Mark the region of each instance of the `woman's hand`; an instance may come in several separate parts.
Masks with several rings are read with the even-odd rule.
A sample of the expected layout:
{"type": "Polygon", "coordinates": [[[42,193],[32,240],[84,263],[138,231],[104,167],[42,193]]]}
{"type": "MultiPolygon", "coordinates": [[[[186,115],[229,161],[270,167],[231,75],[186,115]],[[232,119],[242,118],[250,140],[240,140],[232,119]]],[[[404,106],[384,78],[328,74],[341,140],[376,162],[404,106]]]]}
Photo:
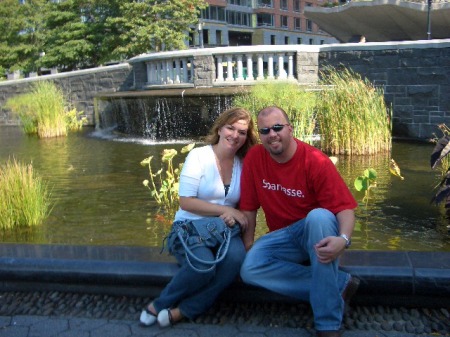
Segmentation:
{"type": "Polygon", "coordinates": [[[247,227],[248,223],[247,217],[240,211],[236,209],[230,207],[227,211],[221,214],[220,217],[229,227],[233,227],[237,222],[241,225],[241,228],[244,232],[246,228],[247,227]]]}

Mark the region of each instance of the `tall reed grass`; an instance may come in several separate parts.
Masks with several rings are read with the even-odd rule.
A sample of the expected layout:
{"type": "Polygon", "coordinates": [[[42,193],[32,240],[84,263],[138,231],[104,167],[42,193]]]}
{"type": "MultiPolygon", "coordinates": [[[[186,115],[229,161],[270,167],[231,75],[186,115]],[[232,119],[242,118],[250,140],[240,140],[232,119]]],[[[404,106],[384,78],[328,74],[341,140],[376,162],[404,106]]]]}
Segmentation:
{"type": "Polygon", "coordinates": [[[254,85],[249,92],[237,95],[233,100],[233,104],[244,108],[253,113],[256,121],[256,113],[260,110],[268,106],[279,106],[287,113],[294,130],[294,136],[308,143],[312,143],[312,139],[316,126],[316,116],[315,112],[316,96],[314,92],[301,89],[297,84],[290,82],[280,82],[270,81],[272,82],[258,84],[254,85]]]}
{"type": "Polygon", "coordinates": [[[63,93],[53,82],[47,81],[39,81],[33,85],[29,93],[23,94],[10,98],[6,103],[6,107],[18,116],[21,122],[23,130],[28,134],[37,134],[40,138],[44,138],[66,136],[69,131],[81,130],[85,119],[79,117],[80,113],[74,109],[70,109],[67,104],[63,93]]]}
{"type": "Polygon", "coordinates": [[[39,177],[35,174],[32,164],[25,165],[18,162],[14,159],[9,159],[6,163],[0,166],[0,229],[13,229],[19,227],[28,227],[40,225],[50,213],[51,209],[50,192],[47,184],[39,177]]]}
{"type": "Polygon", "coordinates": [[[328,68],[321,73],[322,77],[321,83],[325,88],[319,92],[319,96],[317,101],[318,123],[320,127],[321,147],[324,152],[331,154],[362,155],[367,155],[381,152],[390,151],[392,143],[391,129],[391,109],[386,106],[382,89],[374,87],[367,79],[362,79],[360,75],[355,73],[348,69],[340,69],[328,68]]]}

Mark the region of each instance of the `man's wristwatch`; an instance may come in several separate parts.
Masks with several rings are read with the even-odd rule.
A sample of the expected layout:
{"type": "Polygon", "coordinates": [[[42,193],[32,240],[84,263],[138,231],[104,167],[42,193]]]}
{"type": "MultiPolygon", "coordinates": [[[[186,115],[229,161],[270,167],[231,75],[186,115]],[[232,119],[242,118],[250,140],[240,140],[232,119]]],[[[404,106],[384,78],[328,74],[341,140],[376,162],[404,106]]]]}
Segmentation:
{"type": "Polygon", "coordinates": [[[351,244],[351,239],[345,234],[340,234],[342,235],[338,236],[342,238],[346,241],[345,248],[349,248],[351,244]]]}

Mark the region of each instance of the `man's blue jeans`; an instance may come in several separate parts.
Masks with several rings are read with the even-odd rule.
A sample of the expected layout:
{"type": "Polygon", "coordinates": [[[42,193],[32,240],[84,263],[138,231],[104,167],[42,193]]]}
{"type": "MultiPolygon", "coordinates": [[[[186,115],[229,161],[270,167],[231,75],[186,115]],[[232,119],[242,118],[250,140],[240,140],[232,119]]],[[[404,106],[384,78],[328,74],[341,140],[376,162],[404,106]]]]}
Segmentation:
{"type": "MultiPolygon", "coordinates": [[[[233,235],[231,239],[227,255],[213,270],[205,273],[200,273],[193,270],[186,261],[183,248],[172,252],[181,266],[177,273],[163,290],[158,298],[154,300],[153,304],[157,312],[167,308],[171,308],[178,306],[183,316],[192,320],[210,308],[219,294],[239,276],[239,272],[246,253],[242,240],[240,235],[233,235]]],[[[203,260],[210,261],[214,261],[215,257],[215,253],[209,248],[203,245],[196,245],[192,250],[196,256],[203,260]]],[[[211,267],[191,259],[191,262],[195,267],[203,270],[211,267]]],[[[233,231],[240,231],[238,226],[234,226],[233,231]]]]}
{"type": "Polygon", "coordinates": [[[326,264],[320,263],[317,259],[314,245],[323,238],[330,236],[335,236],[339,234],[337,219],[332,213],[327,210],[318,208],[311,211],[307,217],[287,227],[268,233],[257,240],[247,254],[241,269],[241,276],[244,282],[252,285],[259,286],[284,295],[304,301],[309,301],[313,310],[316,330],[339,330],[341,325],[344,307],[344,302],[341,295],[350,279],[350,275],[338,269],[338,260],[326,264]],[[310,266],[302,265],[309,260],[310,266]]]}

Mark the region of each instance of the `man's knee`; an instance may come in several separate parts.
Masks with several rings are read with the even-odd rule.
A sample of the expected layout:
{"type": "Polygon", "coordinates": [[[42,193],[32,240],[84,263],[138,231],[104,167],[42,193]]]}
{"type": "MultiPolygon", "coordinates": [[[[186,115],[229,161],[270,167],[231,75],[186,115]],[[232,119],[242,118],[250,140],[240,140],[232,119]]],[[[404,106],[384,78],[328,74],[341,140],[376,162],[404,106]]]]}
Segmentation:
{"type": "MultiPolygon", "coordinates": [[[[241,278],[245,283],[252,284],[257,272],[256,264],[249,260],[252,260],[250,259],[248,254],[243,263],[240,270],[240,274],[241,278]]],[[[251,253],[246,253],[249,254],[251,253]]]]}
{"type": "Polygon", "coordinates": [[[328,210],[323,208],[317,208],[312,210],[307,214],[306,221],[314,223],[320,223],[331,222],[335,223],[336,219],[334,214],[328,210]]]}
{"type": "Polygon", "coordinates": [[[318,208],[311,211],[307,216],[305,223],[306,232],[310,238],[314,238],[314,240],[318,240],[321,238],[331,235],[336,235],[338,230],[338,225],[336,217],[333,213],[325,209],[321,208],[318,208]]]}

